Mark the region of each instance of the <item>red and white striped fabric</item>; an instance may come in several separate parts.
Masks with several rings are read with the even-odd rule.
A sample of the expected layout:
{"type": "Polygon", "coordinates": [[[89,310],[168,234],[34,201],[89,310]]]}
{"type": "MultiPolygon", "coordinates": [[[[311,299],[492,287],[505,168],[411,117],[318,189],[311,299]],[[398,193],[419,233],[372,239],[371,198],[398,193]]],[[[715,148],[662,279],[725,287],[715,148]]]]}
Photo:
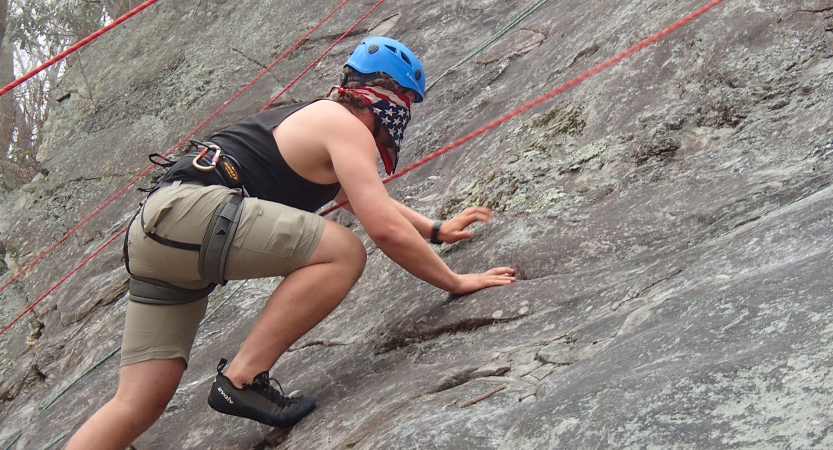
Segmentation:
{"type": "Polygon", "coordinates": [[[377,146],[385,166],[385,171],[389,175],[395,172],[401,145],[404,135],[404,131],[411,119],[410,108],[411,101],[407,96],[376,86],[363,86],[355,88],[345,88],[341,86],[334,86],[330,92],[331,96],[334,90],[340,94],[350,93],[362,99],[376,117],[380,125],[385,127],[395,143],[393,159],[389,152],[377,143],[377,146]]]}

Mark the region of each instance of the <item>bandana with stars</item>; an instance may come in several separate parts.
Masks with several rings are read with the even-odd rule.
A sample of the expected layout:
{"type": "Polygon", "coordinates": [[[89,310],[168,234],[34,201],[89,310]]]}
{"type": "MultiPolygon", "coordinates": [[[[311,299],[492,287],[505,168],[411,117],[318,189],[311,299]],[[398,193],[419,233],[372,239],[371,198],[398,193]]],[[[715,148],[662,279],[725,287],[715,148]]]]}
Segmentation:
{"type": "Polygon", "coordinates": [[[395,159],[392,160],[387,150],[376,143],[384,164],[386,173],[390,175],[395,172],[404,132],[411,118],[410,109],[410,100],[407,96],[375,86],[365,86],[354,88],[345,88],[341,86],[336,86],[332,89],[340,93],[350,93],[362,99],[377,119],[379,124],[387,129],[395,144],[395,159]]]}

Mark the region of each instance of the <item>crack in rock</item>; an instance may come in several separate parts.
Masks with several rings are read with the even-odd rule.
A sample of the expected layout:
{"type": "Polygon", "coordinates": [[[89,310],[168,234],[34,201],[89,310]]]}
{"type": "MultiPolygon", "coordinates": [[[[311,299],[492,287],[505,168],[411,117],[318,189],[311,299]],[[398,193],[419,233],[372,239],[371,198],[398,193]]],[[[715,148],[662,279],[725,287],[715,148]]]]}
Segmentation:
{"type": "Polygon", "coordinates": [[[252,447],[252,450],[264,450],[274,448],[289,440],[291,428],[284,428],[276,427],[271,430],[263,439],[252,447]]]}
{"type": "Polygon", "coordinates": [[[287,350],[287,354],[293,352],[312,347],[330,347],[347,346],[355,344],[359,338],[355,337],[344,341],[318,340],[311,341],[300,345],[294,346],[287,350]]]}
{"type": "Polygon", "coordinates": [[[594,55],[600,48],[600,44],[592,44],[592,45],[582,50],[575,56],[571,62],[567,67],[568,68],[572,67],[579,61],[584,58],[594,55]]]}
{"type": "Polygon", "coordinates": [[[264,64],[254,58],[249,56],[244,52],[243,51],[236,48],[232,47],[232,51],[233,51],[244,57],[246,59],[258,66],[264,69],[268,66],[264,64]]]}
{"type": "MultiPolygon", "coordinates": [[[[249,56],[244,52],[236,48],[232,47],[232,50],[251,62],[263,69],[267,69],[268,66],[253,58],[249,56]]],[[[282,84],[278,77],[270,71],[267,72],[277,83],[282,84]]]]}
{"type": "Polygon", "coordinates": [[[468,368],[460,372],[444,377],[439,380],[439,385],[435,388],[423,394],[424,395],[433,395],[462,385],[476,378],[472,375],[476,369],[472,368],[468,368]]]}
{"type": "Polygon", "coordinates": [[[660,279],[652,283],[645,287],[640,289],[634,293],[628,292],[625,298],[615,305],[609,308],[612,311],[616,311],[620,308],[625,304],[633,300],[638,298],[645,292],[655,286],[676,276],[683,272],[683,269],[678,269],[673,272],[667,276],[660,279]]]}
{"type": "Polygon", "coordinates": [[[516,321],[524,318],[527,316],[519,316],[504,319],[489,317],[472,318],[459,321],[449,324],[427,329],[419,330],[406,330],[400,333],[392,335],[388,340],[380,345],[374,355],[380,355],[412,345],[432,340],[437,338],[445,334],[454,334],[473,331],[483,327],[516,321]]]}
{"type": "Polygon", "coordinates": [[[793,12],[801,12],[815,14],[829,12],[833,11],[833,6],[829,7],[820,9],[799,9],[793,12]]]}

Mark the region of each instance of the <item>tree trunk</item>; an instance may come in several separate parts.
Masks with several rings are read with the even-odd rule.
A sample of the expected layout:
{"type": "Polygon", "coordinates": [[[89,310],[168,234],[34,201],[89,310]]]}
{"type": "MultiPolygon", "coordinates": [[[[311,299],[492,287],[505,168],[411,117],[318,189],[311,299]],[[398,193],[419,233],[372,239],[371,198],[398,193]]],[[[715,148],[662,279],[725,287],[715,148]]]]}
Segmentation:
{"type": "MultiPolygon", "coordinates": [[[[0,190],[7,191],[12,190],[11,161],[7,157],[12,138],[14,123],[14,102],[12,94],[8,93],[0,98],[0,190]]],[[[0,0],[0,86],[4,86],[14,80],[12,46],[5,39],[8,9],[9,0],[0,0]]],[[[4,264],[0,264],[0,272],[3,272],[4,264]]]]}
{"type": "Polygon", "coordinates": [[[0,0],[0,42],[3,47],[7,46],[4,39],[5,38],[7,18],[8,8],[9,4],[9,0],[0,0]]]}
{"type": "MultiPolygon", "coordinates": [[[[6,158],[8,154],[9,149],[12,139],[14,124],[14,97],[12,91],[0,97],[0,158],[6,158]]],[[[13,70],[13,49],[9,42],[4,41],[0,46],[0,86],[5,86],[15,80],[13,70]]]]}
{"type": "Polygon", "coordinates": [[[139,5],[139,0],[103,0],[102,2],[107,15],[112,19],[116,19],[129,11],[139,5]]]}
{"type": "MultiPolygon", "coordinates": [[[[12,45],[5,40],[6,29],[9,0],[0,0],[0,86],[5,86],[15,80],[14,74],[12,45]]],[[[14,120],[13,114],[14,108],[14,103],[12,93],[8,93],[0,98],[0,159],[6,159],[12,138],[14,120]]]]}

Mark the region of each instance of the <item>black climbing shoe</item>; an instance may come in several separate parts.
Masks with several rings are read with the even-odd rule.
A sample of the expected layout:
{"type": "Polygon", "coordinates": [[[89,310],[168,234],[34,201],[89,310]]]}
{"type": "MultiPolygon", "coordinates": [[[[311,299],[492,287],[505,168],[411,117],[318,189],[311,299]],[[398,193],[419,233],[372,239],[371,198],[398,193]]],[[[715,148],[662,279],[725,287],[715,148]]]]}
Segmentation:
{"type": "Polygon", "coordinates": [[[216,411],[227,414],[251,419],[270,426],[289,427],[294,425],[313,410],[316,406],[315,399],[305,396],[291,398],[285,395],[277,380],[270,379],[268,372],[264,372],[256,376],[251,384],[245,383],[242,388],[238,388],[221,372],[228,362],[222,358],[208,398],[208,405],[216,411]],[[280,391],[269,383],[273,380],[278,384],[280,391]]]}

